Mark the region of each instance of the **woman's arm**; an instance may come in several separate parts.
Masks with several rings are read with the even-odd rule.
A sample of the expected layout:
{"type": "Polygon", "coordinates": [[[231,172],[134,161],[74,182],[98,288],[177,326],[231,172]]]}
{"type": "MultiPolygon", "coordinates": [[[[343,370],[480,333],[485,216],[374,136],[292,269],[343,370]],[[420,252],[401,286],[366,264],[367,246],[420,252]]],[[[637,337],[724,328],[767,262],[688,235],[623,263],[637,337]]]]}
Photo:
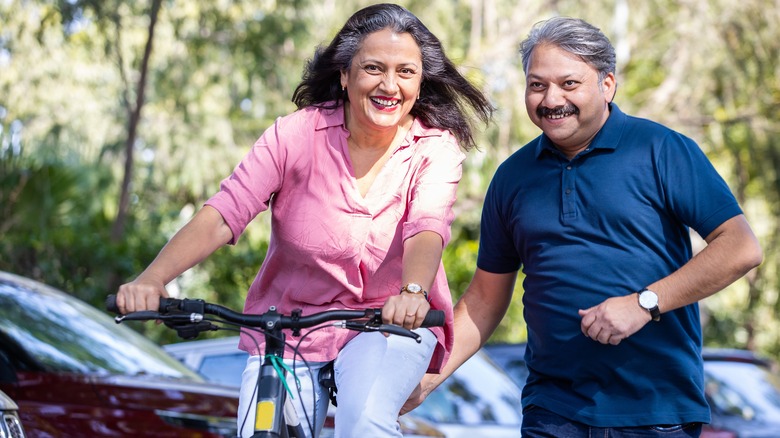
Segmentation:
{"type": "MultiPolygon", "coordinates": [[[[404,243],[403,262],[403,268],[399,290],[403,286],[410,283],[416,283],[422,286],[424,290],[429,291],[440,267],[443,250],[443,241],[440,235],[432,231],[423,231],[407,239],[404,243]]],[[[419,327],[428,311],[431,307],[422,294],[401,293],[390,296],[383,307],[383,320],[387,323],[392,323],[411,329],[419,327]]]]}
{"type": "Polygon", "coordinates": [[[211,206],[204,206],[183,228],[179,230],[163,248],[153,262],[132,282],[120,286],[117,296],[117,306],[122,314],[144,310],[157,310],[160,297],[167,297],[165,285],[190,268],[203,260],[212,253],[232,239],[232,233],[219,212],[211,206]]]}

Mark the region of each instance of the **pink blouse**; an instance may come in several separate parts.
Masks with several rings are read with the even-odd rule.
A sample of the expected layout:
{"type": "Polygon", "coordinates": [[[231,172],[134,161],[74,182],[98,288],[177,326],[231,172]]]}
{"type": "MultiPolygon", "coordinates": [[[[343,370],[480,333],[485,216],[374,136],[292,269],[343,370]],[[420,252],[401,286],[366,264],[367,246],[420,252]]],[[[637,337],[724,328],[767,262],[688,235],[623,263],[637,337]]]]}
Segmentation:
{"type": "MultiPolygon", "coordinates": [[[[382,306],[388,297],[400,291],[404,240],[426,229],[438,233],[447,245],[454,216],[452,208],[465,157],[456,140],[448,131],[430,128],[416,120],[400,146],[382,168],[365,197],[359,193],[348,151],[343,106],[331,111],[310,107],[279,118],[259,139],[229,177],[222,181],[220,191],[206,202],[220,212],[233,234],[232,245],[257,214],[271,208],[272,232],[266,257],[248,292],[244,312],[263,313],[274,305],[283,314],[299,307],[305,315],[329,309],[358,309],[382,306]]],[[[428,371],[437,373],[448,358],[452,345],[453,324],[452,299],[442,263],[429,292],[432,308],[443,310],[446,315],[445,328],[432,328],[439,341],[428,371]]],[[[310,361],[330,361],[357,332],[328,326],[305,336],[298,350],[310,361]]],[[[258,354],[257,344],[242,333],[240,347],[252,354],[258,354]]],[[[296,344],[301,339],[288,336],[288,343],[296,344]]],[[[262,336],[254,335],[258,342],[262,346],[262,336]]],[[[293,358],[289,350],[284,356],[293,358]]]]}

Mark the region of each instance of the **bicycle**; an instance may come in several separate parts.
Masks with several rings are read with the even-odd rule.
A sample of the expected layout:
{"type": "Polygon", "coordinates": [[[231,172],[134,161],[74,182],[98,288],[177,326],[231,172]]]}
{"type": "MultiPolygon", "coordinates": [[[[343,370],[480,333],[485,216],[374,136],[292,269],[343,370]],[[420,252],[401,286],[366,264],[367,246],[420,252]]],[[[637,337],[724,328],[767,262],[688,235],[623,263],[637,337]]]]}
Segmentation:
{"type": "MultiPolygon", "coordinates": [[[[109,295],[106,300],[106,310],[117,314],[115,320],[117,324],[127,321],[161,321],[168,327],[175,330],[181,339],[193,339],[203,332],[228,329],[221,325],[227,325],[255,331],[262,334],[266,340],[263,364],[260,368],[256,390],[258,395],[255,407],[255,421],[253,438],[305,438],[304,427],[288,397],[285,377],[287,372],[285,366],[279,366],[286,345],[286,337],[283,330],[291,330],[294,337],[300,336],[302,329],[323,327],[330,322],[333,326],[363,332],[373,331],[413,338],[419,343],[421,339],[419,335],[402,327],[390,324],[382,324],[381,309],[372,308],[361,310],[329,310],[304,316],[300,309],[293,310],[289,315],[280,314],[273,305],[266,313],[254,315],[240,313],[226,307],[199,299],[189,299],[161,298],[158,311],[140,311],[121,315],[118,310],[115,295],[109,295]]],[[[444,311],[431,309],[423,321],[422,327],[442,326],[444,322],[444,311]]],[[[313,436],[316,417],[309,423],[307,415],[307,422],[313,436]]],[[[335,388],[330,387],[331,400],[335,395],[335,388]]]]}

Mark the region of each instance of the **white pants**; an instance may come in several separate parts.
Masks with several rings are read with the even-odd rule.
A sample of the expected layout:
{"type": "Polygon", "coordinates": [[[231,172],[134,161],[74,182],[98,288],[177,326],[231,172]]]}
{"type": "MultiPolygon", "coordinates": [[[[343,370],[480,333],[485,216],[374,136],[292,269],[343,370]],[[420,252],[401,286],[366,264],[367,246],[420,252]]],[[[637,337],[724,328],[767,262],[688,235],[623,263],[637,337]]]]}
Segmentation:
{"type": "MultiPolygon", "coordinates": [[[[399,411],[425,373],[437,342],[431,330],[422,328],[414,331],[423,338],[419,345],[412,339],[394,335],[386,337],[380,333],[372,332],[360,333],[341,350],[335,362],[335,377],[338,390],[338,406],[335,419],[335,438],[402,437],[397,419],[399,411]]],[[[327,363],[319,362],[308,362],[309,368],[300,360],[295,362],[284,360],[297,375],[301,390],[298,394],[295,378],[288,373],[287,379],[288,385],[293,392],[293,403],[307,436],[311,438],[311,430],[307,423],[313,421],[316,413],[316,431],[318,436],[323,426],[329,404],[327,393],[318,383],[319,370],[327,363]]],[[[259,356],[250,356],[243,372],[239,404],[238,426],[242,438],[252,437],[255,422],[256,386],[261,360],[259,356]]]]}

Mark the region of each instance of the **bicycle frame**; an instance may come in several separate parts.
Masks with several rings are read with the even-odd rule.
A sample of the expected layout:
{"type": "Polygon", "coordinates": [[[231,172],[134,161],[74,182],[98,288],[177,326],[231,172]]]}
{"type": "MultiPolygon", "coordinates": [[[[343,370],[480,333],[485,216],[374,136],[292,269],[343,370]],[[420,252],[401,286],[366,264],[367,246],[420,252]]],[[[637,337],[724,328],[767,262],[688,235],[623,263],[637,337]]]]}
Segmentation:
{"type": "MultiPolygon", "coordinates": [[[[253,438],[272,438],[305,437],[301,422],[296,425],[288,424],[285,414],[285,406],[287,406],[287,395],[283,380],[286,376],[286,372],[283,368],[279,373],[268,358],[272,356],[283,358],[285,336],[279,325],[275,325],[273,329],[264,332],[266,341],[266,355],[261,366],[257,386],[257,399],[255,407],[255,421],[253,438]]],[[[294,409],[287,415],[296,415],[294,409]]]]}

